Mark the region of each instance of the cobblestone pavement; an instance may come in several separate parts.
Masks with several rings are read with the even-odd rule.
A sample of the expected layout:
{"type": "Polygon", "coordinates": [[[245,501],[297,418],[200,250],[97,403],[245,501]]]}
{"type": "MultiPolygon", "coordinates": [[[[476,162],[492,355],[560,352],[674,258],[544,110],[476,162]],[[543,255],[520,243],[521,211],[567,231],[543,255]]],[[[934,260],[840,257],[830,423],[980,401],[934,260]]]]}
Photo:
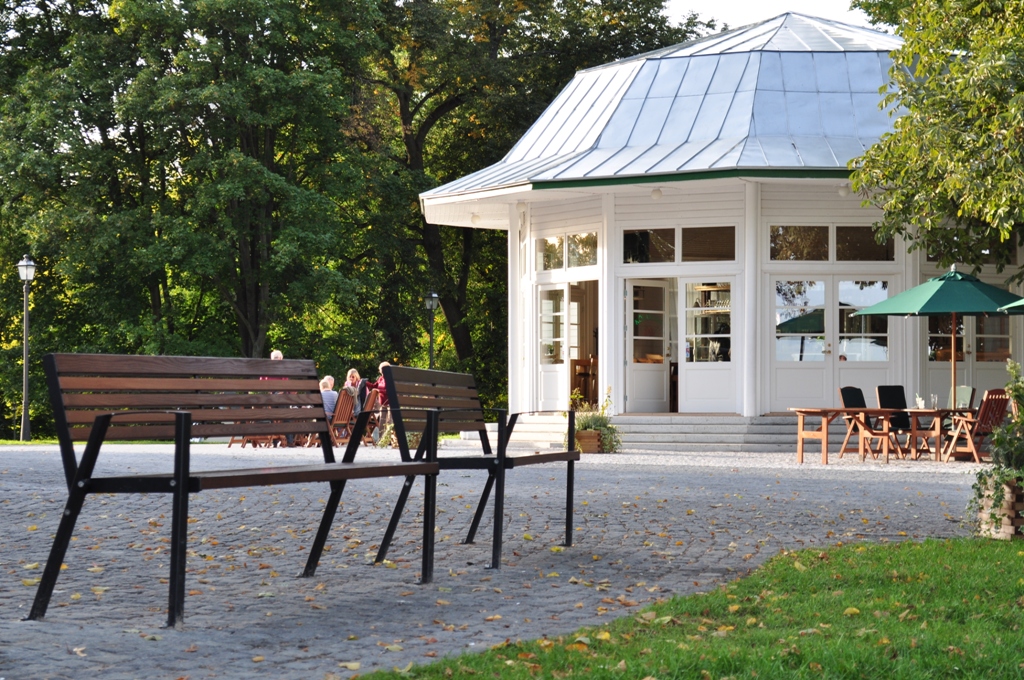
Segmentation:
{"type": "MultiPolygon", "coordinates": [[[[65,496],[57,447],[0,447],[0,679],[43,678],[328,678],[418,663],[511,640],[559,634],[626,614],[658,598],[701,591],[743,575],[779,551],[858,540],[888,541],[964,535],[959,523],[970,490],[973,466],[901,461],[889,463],[844,459],[826,467],[814,462],[797,467],[794,455],[640,452],[585,457],[577,466],[573,547],[559,550],[564,492],[562,471],[553,466],[515,469],[507,478],[505,563],[500,571],[487,570],[489,525],[482,526],[476,546],[458,545],[484,480],[480,473],[449,472],[439,478],[437,548],[434,584],[417,585],[420,483],[415,488],[386,567],[370,565],[401,481],[365,480],[349,483],[327,552],[314,579],[296,578],[326,497],[325,484],[204,492],[192,497],[184,630],[164,630],[170,499],[164,496],[88,497],[46,618],[40,622],[25,621],[65,496]],[[352,661],[362,665],[357,672],[338,665],[352,661]]],[[[317,460],[311,450],[242,450],[207,444],[193,447],[193,467],[217,468],[317,460]]],[[[169,470],[170,448],[109,446],[100,462],[109,471],[169,470]]],[[[359,458],[394,457],[394,452],[369,451],[359,458]]]]}

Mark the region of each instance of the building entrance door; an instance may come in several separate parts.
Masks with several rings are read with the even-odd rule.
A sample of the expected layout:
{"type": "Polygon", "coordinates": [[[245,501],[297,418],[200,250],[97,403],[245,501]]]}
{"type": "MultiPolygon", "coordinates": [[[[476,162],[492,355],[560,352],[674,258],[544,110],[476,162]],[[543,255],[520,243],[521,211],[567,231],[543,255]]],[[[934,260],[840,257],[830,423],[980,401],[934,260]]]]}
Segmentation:
{"type": "Polygon", "coordinates": [[[539,341],[538,353],[539,361],[538,396],[538,410],[557,410],[565,407],[568,402],[568,371],[566,361],[567,348],[566,285],[541,286],[538,299],[539,321],[538,335],[539,341]]]}
{"type": "MultiPolygon", "coordinates": [[[[957,317],[957,384],[976,388],[975,407],[979,404],[984,392],[989,389],[1004,387],[1007,381],[1006,362],[1011,356],[1010,326],[1012,317],[1004,315],[994,315],[986,317],[957,317]]],[[[938,395],[940,405],[946,405],[949,399],[951,384],[951,315],[928,318],[928,338],[925,387],[926,393],[938,395]]]]}
{"type": "Polygon", "coordinates": [[[670,335],[669,328],[669,282],[656,280],[628,280],[625,285],[627,318],[626,337],[626,412],[648,413],[669,412],[669,360],[667,353],[670,335]]]}
{"type": "Polygon", "coordinates": [[[773,278],[774,334],[772,342],[770,393],[770,411],[780,412],[794,406],[825,407],[838,405],[837,389],[846,386],[861,387],[869,405],[874,404],[875,386],[890,383],[894,374],[889,349],[889,321],[887,317],[853,317],[856,311],[887,298],[889,286],[885,279],[855,280],[849,275],[819,275],[804,280],[780,276],[773,278]]]}

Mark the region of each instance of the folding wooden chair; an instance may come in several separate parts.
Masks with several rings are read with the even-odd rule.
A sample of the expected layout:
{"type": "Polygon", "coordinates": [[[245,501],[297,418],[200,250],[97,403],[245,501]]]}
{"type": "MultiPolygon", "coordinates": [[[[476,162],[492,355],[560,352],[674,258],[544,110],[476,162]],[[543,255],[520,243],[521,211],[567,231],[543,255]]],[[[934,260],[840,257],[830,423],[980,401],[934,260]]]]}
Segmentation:
{"type": "Polygon", "coordinates": [[[340,393],[332,418],[330,430],[333,446],[339,446],[348,442],[350,432],[354,418],[353,414],[355,403],[355,398],[344,389],[340,393]]]}
{"type": "MultiPolygon", "coordinates": [[[[839,457],[842,458],[845,453],[861,453],[860,439],[866,436],[868,440],[867,450],[871,452],[873,458],[877,458],[880,448],[872,448],[869,440],[876,437],[873,432],[863,428],[853,416],[844,414],[843,418],[847,428],[846,435],[839,452],[839,457]],[[850,440],[856,433],[858,437],[858,447],[853,447],[849,444],[850,440]]],[[[844,408],[867,408],[863,392],[860,388],[850,386],[839,388],[840,402],[844,408]]]]}
{"type": "Polygon", "coordinates": [[[952,429],[947,432],[950,439],[943,450],[943,462],[948,462],[950,458],[973,458],[975,462],[982,463],[982,458],[980,449],[986,437],[990,435],[994,429],[1003,423],[1009,406],[1009,397],[1004,389],[986,390],[976,415],[968,413],[954,415],[952,419],[952,429]]]}
{"type": "MultiPolygon", "coordinates": [[[[890,431],[896,454],[905,458],[911,451],[913,445],[912,438],[912,426],[909,413],[901,412],[890,415],[890,431]],[[905,445],[900,444],[898,438],[899,433],[907,436],[907,441],[905,445]]],[[[900,385],[882,385],[876,387],[876,394],[879,408],[905,410],[907,406],[904,387],[900,385]]]]}

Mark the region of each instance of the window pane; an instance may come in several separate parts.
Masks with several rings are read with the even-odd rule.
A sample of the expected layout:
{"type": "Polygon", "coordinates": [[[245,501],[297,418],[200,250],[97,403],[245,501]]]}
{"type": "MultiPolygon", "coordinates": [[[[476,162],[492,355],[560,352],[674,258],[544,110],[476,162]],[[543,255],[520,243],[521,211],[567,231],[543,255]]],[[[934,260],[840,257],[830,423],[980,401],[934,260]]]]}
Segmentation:
{"type": "Polygon", "coordinates": [[[592,266],[597,264],[597,236],[596,232],[588,232],[590,233],[573,234],[568,236],[568,267],[592,266]]]}
{"type": "Polygon", "coordinates": [[[874,230],[870,227],[836,227],[836,260],[841,261],[895,261],[895,249],[893,239],[887,239],[884,244],[876,243],[874,236],[874,230]]]}
{"type": "Polygon", "coordinates": [[[686,228],[682,229],[681,245],[682,261],[686,262],[699,261],[730,261],[735,260],[735,227],[709,227],[707,228],[686,228]]]}
{"type": "Polygon", "coordinates": [[[541,364],[560,364],[564,363],[562,348],[564,333],[565,314],[564,303],[564,292],[558,289],[540,291],[540,350],[541,364]]]}
{"type": "Polygon", "coordinates": [[[624,230],[624,263],[675,262],[675,229],[660,229],[656,230],[624,230]]]}
{"type": "Polygon", "coordinates": [[[838,313],[839,331],[838,360],[854,362],[881,362],[888,361],[888,316],[853,316],[856,311],[887,299],[887,282],[873,281],[838,281],[838,313]]]}
{"type": "Polygon", "coordinates": [[[788,362],[824,361],[825,314],[825,288],[824,281],[776,281],[775,309],[776,325],[776,360],[788,362]]]}
{"type": "Polygon", "coordinates": [[[537,266],[539,271],[544,271],[564,268],[563,243],[564,239],[561,235],[556,237],[541,238],[536,240],[537,256],[537,266]]]}
{"type": "Polygon", "coordinates": [[[772,226],[770,230],[770,260],[793,261],[828,261],[828,227],[810,226],[772,226]]]}
{"type": "Polygon", "coordinates": [[[731,285],[727,282],[709,282],[705,283],[686,285],[685,312],[685,340],[684,361],[689,362],[731,362],[731,285]]]}
{"type": "Polygon", "coordinates": [[[633,285],[633,309],[638,310],[643,310],[664,311],[665,307],[664,299],[665,295],[665,288],[660,286],[651,286],[633,285]]]}
{"type": "MultiPolygon", "coordinates": [[[[928,361],[950,362],[951,358],[951,314],[941,316],[932,316],[928,317],[929,334],[928,341],[929,350],[928,355],[928,361]]],[[[958,316],[957,321],[956,354],[957,361],[963,361],[964,357],[963,350],[963,329],[964,316],[958,316]]]]}

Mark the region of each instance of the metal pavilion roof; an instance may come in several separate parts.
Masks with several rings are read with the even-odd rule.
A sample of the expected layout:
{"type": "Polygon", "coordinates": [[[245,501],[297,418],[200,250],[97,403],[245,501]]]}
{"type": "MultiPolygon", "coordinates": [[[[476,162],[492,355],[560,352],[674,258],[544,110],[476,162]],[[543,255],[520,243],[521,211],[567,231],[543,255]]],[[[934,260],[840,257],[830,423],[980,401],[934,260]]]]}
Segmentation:
{"type": "Polygon", "coordinates": [[[889,82],[890,52],[901,46],[901,40],[885,33],[795,13],[786,13],[767,21],[579,72],[501,162],[420,195],[426,200],[526,185],[550,186],[721,171],[840,170],[892,128],[890,113],[879,109],[880,89],[889,82]]]}

